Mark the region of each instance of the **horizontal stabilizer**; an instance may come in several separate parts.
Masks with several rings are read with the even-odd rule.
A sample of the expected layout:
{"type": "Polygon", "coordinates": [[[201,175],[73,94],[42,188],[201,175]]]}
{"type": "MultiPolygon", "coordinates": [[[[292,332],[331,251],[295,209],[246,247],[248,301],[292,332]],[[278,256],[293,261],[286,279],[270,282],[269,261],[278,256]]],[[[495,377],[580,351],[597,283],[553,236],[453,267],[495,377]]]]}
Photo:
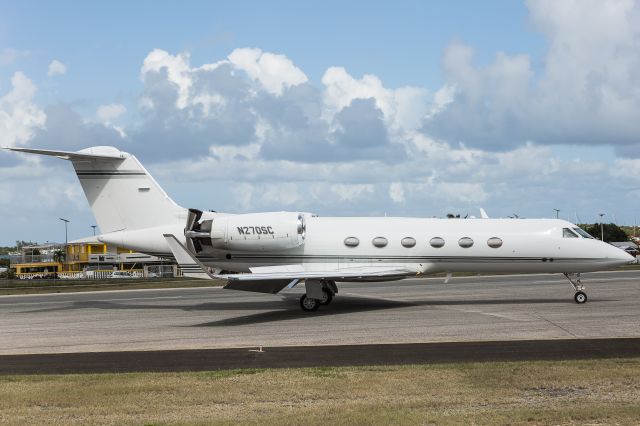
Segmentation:
{"type": "Polygon", "coordinates": [[[52,156],[67,160],[96,160],[103,159],[116,160],[118,159],[123,160],[126,156],[114,147],[96,147],[90,148],[76,152],[51,150],[24,148],[10,147],[6,147],[3,149],[20,152],[50,156],[52,156]]]}

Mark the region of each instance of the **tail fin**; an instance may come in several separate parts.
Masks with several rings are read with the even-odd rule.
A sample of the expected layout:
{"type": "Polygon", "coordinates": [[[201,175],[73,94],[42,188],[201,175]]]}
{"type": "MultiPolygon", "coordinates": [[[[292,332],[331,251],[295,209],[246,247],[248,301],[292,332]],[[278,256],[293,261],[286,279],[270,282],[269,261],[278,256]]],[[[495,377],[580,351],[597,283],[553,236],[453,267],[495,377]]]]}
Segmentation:
{"type": "Polygon", "coordinates": [[[186,220],[186,210],[175,203],[164,191],[134,156],[113,147],[92,147],[76,152],[42,150],[23,148],[6,148],[10,150],[52,156],[71,161],[102,234],[122,230],[132,230],[174,223],[186,220]]]}

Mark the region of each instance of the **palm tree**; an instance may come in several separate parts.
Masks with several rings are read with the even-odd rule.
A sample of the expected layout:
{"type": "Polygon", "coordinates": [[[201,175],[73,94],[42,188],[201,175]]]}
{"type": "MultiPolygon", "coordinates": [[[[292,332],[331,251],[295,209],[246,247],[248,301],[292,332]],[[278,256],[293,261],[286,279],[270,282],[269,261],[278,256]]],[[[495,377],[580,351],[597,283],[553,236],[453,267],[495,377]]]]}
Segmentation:
{"type": "Polygon", "coordinates": [[[55,251],[53,255],[53,259],[55,262],[62,263],[64,262],[66,256],[63,250],[59,249],[55,251]]]}

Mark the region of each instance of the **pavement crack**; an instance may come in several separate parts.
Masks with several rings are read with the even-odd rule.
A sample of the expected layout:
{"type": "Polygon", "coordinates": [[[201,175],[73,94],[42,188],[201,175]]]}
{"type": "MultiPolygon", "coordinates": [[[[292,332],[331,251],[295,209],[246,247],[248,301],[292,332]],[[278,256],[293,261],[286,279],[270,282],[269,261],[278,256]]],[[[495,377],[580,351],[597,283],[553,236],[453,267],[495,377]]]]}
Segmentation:
{"type": "Polygon", "coordinates": [[[533,312],[533,315],[539,319],[540,319],[558,328],[571,336],[575,338],[578,338],[578,336],[566,328],[558,324],[553,321],[541,316],[538,312],[533,312]]]}

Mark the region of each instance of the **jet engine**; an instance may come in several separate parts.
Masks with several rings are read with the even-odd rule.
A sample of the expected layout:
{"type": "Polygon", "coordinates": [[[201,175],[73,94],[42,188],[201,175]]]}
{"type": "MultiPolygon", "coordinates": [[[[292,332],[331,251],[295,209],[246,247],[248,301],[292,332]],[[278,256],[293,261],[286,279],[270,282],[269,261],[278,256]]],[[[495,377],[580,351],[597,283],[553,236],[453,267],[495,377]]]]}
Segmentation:
{"type": "Polygon", "coordinates": [[[256,251],[260,252],[282,250],[295,248],[304,244],[306,228],[304,214],[295,212],[277,212],[231,215],[216,215],[211,218],[207,217],[203,218],[203,212],[190,208],[185,231],[187,246],[192,252],[197,253],[211,249],[237,251],[256,251]]]}

